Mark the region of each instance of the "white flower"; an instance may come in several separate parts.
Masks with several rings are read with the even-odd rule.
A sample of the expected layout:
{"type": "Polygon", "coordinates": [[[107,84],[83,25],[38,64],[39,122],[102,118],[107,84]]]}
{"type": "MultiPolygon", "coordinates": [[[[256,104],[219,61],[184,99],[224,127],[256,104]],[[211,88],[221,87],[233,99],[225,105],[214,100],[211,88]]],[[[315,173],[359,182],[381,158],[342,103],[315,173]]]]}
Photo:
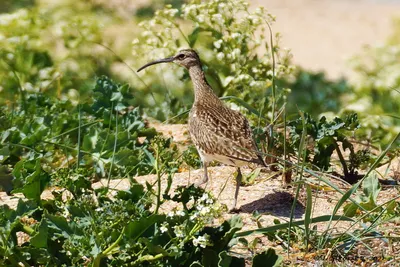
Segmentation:
{"type": "Polygon", "coordinates": [[[27,82],[26,82],[23,87],[23,89],[29,92],[31,92],[35,91],[35,89],[31,83],[27,82]]]}
{"type": "Polygon", "coordinates": [[[213,42],[214,47],[218,48],[217,49],[221,48],[221,43],[222,45],[223,40],[220,39],[220,40],[213,42]]]}
{"type": "Polygon", "coordinates": [[[180,237],[180,238],[184,237],[184,233],[181,226],[174,226],[174,232],[176,236],[176,237],[180,237]]]}
{"type": "Polygon", "coordinates": [[[246,81],[250,79],[251,77],[247,74],[240,74],[238,77],[239,80],[242,81],[246,81]]]}
{"type": "Polygon", "coordinates": [[[232,36],[231,34],[232,38],[237,38],[241,36],[241,33],[237,32],[233,33],[232,36]]]}
{"type": "Polygon", "coordinates": [[[261,21],[261,19],[257,17],[256,17],[252,19],[253,24],[259,24],[261,21]]]}
{"type": "Polygon", "coordinates": [[[208,194],[207,193],[203,193],[202,197],[198,200],[203,201],[209,198],[208,194]]]}
{"type": "Polygon", "coordinates": [[[213,14],[212,17],[214,20],[223,20],[223,18],[221,14],[213,14]]]}
{"type": "Polygon", "coordinates": [[[20,22],[26,19],[27,19],[28,14],[27,10],[23,9],[21,9],[16,12],[12,13],[7,13],[0,15],[0,25],[2,25],[6,26],[10,24],[14,21],[18,21],[20,22]]]}
{"type": "Polygon", "coordinates": [[[20,42],[21,40],[22,39],[18,36],[16,36],[12,37],[8,38],[8,39],[7,41],[13,44],[16,44],[20,42]]]}
{"type": "Polygon", "coordinates": [[[190,216],[190,220],[193,221],[198,217],[198,213],[196,212],[190,216]]]}
{"type": "Polygon", "coordinates": [[[233,51],[233,53],[236,55],[234,56],[239,56],[241,54],[241,50],[239,48],[235,48],[233,51]]]}
{"type": "Polygon", "coordinates": [[[234,80],[234,77],[233,76],[229,76],[225,78],[224,82],[224,86],[226,86],[234,80]]]}
{"type": "Polygon", "coordinates": [[[167,14],[172,17],[173,17],[178,13],[178,9],[170,9],[166,11],[166,15],[167,14]]]}
{"type": "Polygon", "coordinates": [[[168,223],[163,223],[160,228],[161,233],[164,233],[168,231],[167,224],[168,223]]]}
{"type": "Polygon", "coordinates": [[[207,207],[202,206],[204,207],[200,210],[200,215],[204,215],[203,216],[209,213],[210,213],[211,210],[210,207],[206,206],[207,207]]]}
{"type": "Polygon", "coordinates": [[[192,241],[194,246],[199,246],[203,248],[205,248],[206,247],[209,240],[209,235],[207,234],[203,235],[205,236],[200,236],[196,238],[192,239],[194,240],[192,241]]]}
{"type": "Polygon", "coordinates": [[[260,15],[262,15],[264,8],[263,7],[259,8],[261,7],[257,7],[255,11],[255,14],[260,15]]]}
{"type": "Polygon", "coordinates": [[[12,60],[14,59],[14,54],[12,53],[7,53],[6,58],[11,61],[12,60]]]}
{"type": "Polygon", "coordinates": [[[48,79],[50,77],[50,73],[52,70],[52,68],[43,68],[45,69],[40,69],[38,75],[39,73],[39,78],[45,80],[43,79],[48,79]]]}
{"type": "Polygon", "coordinates": [[[219,52],[216,57],[217,57],[217,59],[221,61],[222,60],[223,60],[225,56],[223,52],[219,52]]]}
{"type": "Polygon", "coordinates": [[[167,215],[167,217],[173,217],[175,213],[173,212],[175,211],[170,211],[167,215]]]}
{"type": "Polygon", "coordinates": [[[222,15],[220,14],[216,14],[212,15],[212,20],[216,22],[221,25],[225,24],[224,23],[224,19],[222,15]]]}
{"type": "Polygon", "coordinates": [[[201,14],[197,16],[197,21],[201,23],[202,23],[206,20],[205,19],[204,15],[201,14]]]}
{"type": "Polygon", "coordinates": [[[144,31],[142,34],[143,37],[147,37],[153,34],[152,33],[151,31],[144,31]]]}
{"type": "Polygon", "coordinates": [[[181,217],[185,216],[185,212],[181,210],[182,211],[176,211],[176,215],[181,216],[181,217]]]}

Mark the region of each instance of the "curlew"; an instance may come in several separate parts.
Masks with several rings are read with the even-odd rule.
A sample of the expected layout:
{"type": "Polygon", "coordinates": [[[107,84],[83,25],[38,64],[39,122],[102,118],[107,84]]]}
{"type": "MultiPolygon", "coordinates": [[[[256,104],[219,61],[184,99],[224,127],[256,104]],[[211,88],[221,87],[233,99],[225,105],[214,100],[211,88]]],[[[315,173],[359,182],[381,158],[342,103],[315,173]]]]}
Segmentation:
{"type": "Polygon", "coordinates": [[[162,63],[173,62],[185,67],[188,71],[194,87],[194,102],[190,112],[188,125],[191,138],[199,153],[204,169],[204,178],[200,184],[205,184],[208,180],[207,165],[214,160],[224,164],[237,167],[235,197],[233,210],[236,209],[238,194],[242,176],[240,167],[249,163],[254,163],[262,166],[266,166],[257,149],[248,120],[239,112],[229,108],[220,100],[206,80],[198,54],[192,48],[179,51],[175,56],[157,60],[146,64],[137,70],[138,72],[152,65],[162,63]]]}

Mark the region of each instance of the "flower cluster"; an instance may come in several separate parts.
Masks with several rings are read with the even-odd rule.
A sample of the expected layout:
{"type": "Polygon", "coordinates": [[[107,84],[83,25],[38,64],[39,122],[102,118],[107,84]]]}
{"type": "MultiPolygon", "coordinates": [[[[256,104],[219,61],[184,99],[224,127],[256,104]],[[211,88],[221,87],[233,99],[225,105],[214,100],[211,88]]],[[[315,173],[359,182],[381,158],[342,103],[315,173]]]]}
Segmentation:
{"type": "MultiPolygon", "coordinates": [[[[258,8],[253,11],[249,11],[249,3],[243,0],[213,0],[209,1],[191,1],[187,4],[183,5],[180,13],[170,6],[166,6],[164,10],[157,11],[155,17],[139,24],[144,30],[140,38],[133,40],[133,56],[144,59],[140,65],[152,60],[173,55],[181,48],[194,47],[200,54],[203,64],[207,66],[206,71],[209,75],[218,80],[213,89],[220,94],[237,95],[250,104],[257,101],[253,106],[262,105],[260,94],[265,94],[265,91],[270,90],[273,78],[281,78],[290,74],[293,69],[290,63],[290,52],[279,47],[280,34],[273,34],[270,30],[275,18],[262,7],[258,8]],[[274,37],[274,44],[270,44],[270,35],[274,37]],[[187,25],[191,25],[190,29],[187,25]]],[[[163,73],[175,75],[175,79],[168,79],[168,87],[174,90],[173,94],[178,94],[182,87],[188,88],[186,79],[184,84],[180,79],[176,79],[176,74],[172,68],[163,68],[163,73]]],[[[145,81],[153,84],[160,79],[159,75],[153,75],[145,81]]],[[[284,90],[280,93],[285,94],[284,90]]]]}
{"type": "Polygon", "coordinates": [[[205,235],[199,236],[198,237],[193,239],[193,241],[192,241],[194,246],[198,246],[204,248],[208,245],[210,245],[210,236],[207,234],[203,234],[205,235]]]}
{"type": "MultiPolygon", "coordinates": [[[[166,235],[173,239],[177,247],[183,246],[186,242],[190,242],[195,246],[203,248],[212,244],[208,235],[201,232],[205,226],[210,225],[226,210],[226,207],[216,202],[211,194],[205,192],[201,189],[193,187],[190,187],[186,189],[182,189],[182,194],[191,193],[189,199],[184,205],[183,209],[176,208],[166,214],[166,221],[158,226],[158,230],[161,235],[166,235]]],[[[179,197],[175,199],[182,202],[182,198],[179,197]]]]}
{"type": "Polygon", "coordinates": [[[1,75],[0,88],[1,98],[11,102],[18,97],[20,91],[24,91],[28,93],[54,93],[63,98],[69,98],[71,94],[75,94],[75,88],[79,88],[80,80],[87,79],[93,76],[94,69],[104,65],[106,57],[99,56],[109,52],[102,49],[94,49],[99,47],[95,42],[101,43],[102,36],[100,30],[104,22],[100,16],[93,13],[89,6],[84,4],[76,6],[76,9],[68,9],[67,1],[60,1],[64,3],[54,3],[47,5],[37,4],[38,8],[26,8],[17,9],[11,13],[0,14],[0,46],[2,50],[0,54],[0,61],[5,62],[0,67],[0,77],[1,75]]]}

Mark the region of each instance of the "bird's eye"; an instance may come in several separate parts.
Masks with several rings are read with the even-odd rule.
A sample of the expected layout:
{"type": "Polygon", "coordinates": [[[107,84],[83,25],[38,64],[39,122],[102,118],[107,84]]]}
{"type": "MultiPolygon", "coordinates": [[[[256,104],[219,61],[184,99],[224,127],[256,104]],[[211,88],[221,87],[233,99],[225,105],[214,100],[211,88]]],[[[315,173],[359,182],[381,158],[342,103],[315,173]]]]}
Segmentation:
{"type": "Polygon", "coordinates": [[[185,58],[185,54],[180,54],[176,57],[181,60],[185,58]]]}

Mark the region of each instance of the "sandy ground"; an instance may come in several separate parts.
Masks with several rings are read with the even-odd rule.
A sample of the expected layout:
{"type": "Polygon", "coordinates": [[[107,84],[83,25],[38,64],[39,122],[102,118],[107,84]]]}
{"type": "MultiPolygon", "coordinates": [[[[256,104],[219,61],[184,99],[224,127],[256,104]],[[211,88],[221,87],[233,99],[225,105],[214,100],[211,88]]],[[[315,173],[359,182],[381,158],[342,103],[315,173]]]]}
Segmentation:
{"type": "MultiPolygon", "coordinates": [[[[347,60],[352,56],[358,53],[363,46],[383,43],[391,31],[391,20],[393,16],[400,16],[400,1],[335,0],[255,0],[251,1],[253,8],[262,5],[269,9],[271,13],[277,17],[277,21],[273,28],[283,34],[283,46],[292,49],[294,62],[308,69],[326,71],[330,77],[338,77],[344,75],[348,77],[352,76],[347,60]]],[[[270,178],[274,173],[262,173],[255,184],[245,187],[241,187],[238,202],[246,229],[253,229],[257,227],[252,215],[255,210],[262,213],[263,225],[271,225],[274,218],[278,218],[284,221],[289,219],[290,211],[293,200],[293,189],[286,189],[282,187],[280,180],[270,178]]],[[[235,186],[233,179],[234,168],[228,167],[209,167],[211,180],[207,187],[215,196],[219,196],[223,184],[228,179],[227,187],[221,193],[219,201],[231,207],[233,203],[233,194],[235,186]]],[[[314,195],[314,216],[329,214],[340,196],[330,191],[314,195]]],[[[187,131],[184,125],[166,126],[157,124],[157,128],[168,136],[173,136],[177,142],[183,146],[187,144],[187,131]]],[[[173,186],[184,185],[200,180],[203,174],[203,170],[194,170],[187,172],[175,174],[173,186]]],[[[19,196],[10,197],[0,192],[0,204],[7,203],[11,206],[15,206],[19,196]]],[[[304,215],[304,196],[302,196],[295,212],[295,218],[300,220],[304,215]]],[[[128,181],[124,180],[114,180],[111,185],[123,190],[129,186],[128,181]]],[[[387,199],[397,195],[398,191],[392,188],[385,191],[383,195],[387,199]]],[[[139,182],[154,181],[155,177],[151,175],[136,178],[139,182]]],[[[243,173],[249,173],[250,169],[245,169],[243,173]]],[[[94,187],[102,186],[98,182],[94,187]]],[[[48,190],[43,196],[49,195],[48,190]]],[[[227,213],[226,217],[232,216],[227,213]]]]}
{"type": "MultiPolygon", "coordinates": [[[[242,231],[257,229],[259,221],[263,227],[272,226],[276,218],[282,223],[290,221],[290,215],[295,193],[295,186],[287,187],[282,186],[280,175],[270,171],[260,173],[253,184],[240,187],[237,207],[244,224],[242,231]],[[261,215],[257,223],[253,215],[256,211],[261,215]]],[[[235,168],[224,166],[208,167],[210,180],[205,189],[211,192],[217,200],[229,209],[233,207],[235,186],[234,178],[235,168]]],[[[331,214],[341,195],[330,188],[325,186],[313,177],[307,177],[313,188],[313,209],[312,217],[316,217],[331,214]]],[[[166,136],[171,137],[182,149],[190,142],[186,125],[167,125],[151,123],[151,125],[166,136]]],[[[201,181],[203,177],[203,169],[189,170],[175,174],[173,178],[172,191],[179,186],[184,186],[201,181]]],[[[377,249],[370,251],[361,246],[357,253],[364,253],[366,258],[371,258],[377,253],[385,256],[389,248],[400,249],[399,245],[390,245],[378,239],[373,240],[377,249]]],[[[285,263],[289,265],[298,264],[302,265],[310,261],[319,266],[315,259],[315,254],[306,255],[292,248],[292,252],[285,263]]],[[[256,247],[261,250],[273,246],[281,255],[285,255],[285,249],[281,244],[269,241],[264,235],[256,234],[246,238],[252,240],[256,237],[260,238],[260,242],[256,247]]],[[[306,202],[306,193],[302,191],[296,204],[294,219],[299,220],[304,219],[306,202]]],[[[11,208],[16,208],[19,198],[23,198],[22,193],[9,196],[0,191],[0,203],[7,203],[11,208]]],[[[393,187],[387,187],[379,194],[379,202],[383,203],[398,196],[398,190],[393,187]]],[[[330,229],[337,232],[352,231],[361,226],[357,224],[349,228],[350,224],[346,222],[334,222],[330,229]]],[[[128,179],[111,179],[110,188],[125,190],[131,188],[128,179]]],[[[144,185],[148,182],[153,184],[156,180],[156,175],[147,175],[134,178],[144,185]]],[[[351,187],[345,183],[325,177],[344,191],[346,191],[351,187]]],[[[162,211],[167,212],[174,208],[169,201],[160,206],[162,211]]],[[[53,198],[50,188],[42,193],[43,199],[53,198]]],[[[106,179],[93,184],[94,189],[107,185],[106,179]]],[[[248,250],[242,246],[236,246],[235,251],[248,254],[248,250]]],[[[242,171],[244,176],[249,175],[252,169],[243,167],[242,171]]],[[[317,223],[318,230],[323,231],[327,225],[323,223],[317,223]]],[[[227,213],[223,215],[223,219],[229,219],[234,213],[227,213]]],[[[166,178],[162,179],[162,187],[166,188],[166,178]]],[[[18,236],[22,240],[26,240],[26,236],[18,236]]],[[[342,215],[342,207],[337,213],[342,215]]]]}
{"type": "MultiPolygon", "coordinates": [[[[272,31],[282,33],[282,46],[291,50],[293,54],[293,62],[307,69],[326,72],[330,78],[346,77],[351,79],[353,75],[348,60],[361,51],[364,46],[375,46],[383,43],[391,33],[393,17],[400,18],[400,0],[248,0],[254,10],[257,6],[263,6],[277,19],[272,31]]],[[[94,0],[121,11],[124,16],[131,16],[139,6],[147,6],[150,0],[94,0]]],[[[155,3],[160,1],[152,1],[155,3]]]]}
{"type": "Polygon", "coordinates": [[[292,50],[294,63],[311,70],[325,71],[331,79],[343,76],[352,78],[353,74],[348,62],[349,58],[359,53],[364,46],[374,46],[384,43],[391,31],[393,17],[400,17],[400,1],[396,0],[380,0],[270,0],[266,1],[260,0],[251,0],[252,6],[263,6],[277,17],[273,30],[282,34],[282,46],[292,50]]]}

